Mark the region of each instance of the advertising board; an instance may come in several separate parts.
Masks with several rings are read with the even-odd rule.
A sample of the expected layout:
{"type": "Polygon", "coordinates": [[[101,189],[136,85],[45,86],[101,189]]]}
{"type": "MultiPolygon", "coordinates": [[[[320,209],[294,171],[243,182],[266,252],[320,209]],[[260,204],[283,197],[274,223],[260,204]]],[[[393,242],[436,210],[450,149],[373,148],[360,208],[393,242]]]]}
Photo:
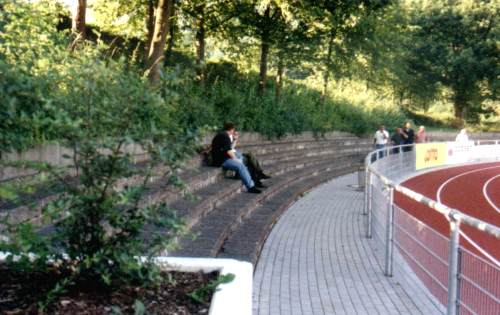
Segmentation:
{"type": "Polygon", "coordinates": [[[446,143],[420,143],[415,145],[416,151],[416,170],[425,169],[425,168],[441,166],[445,165],[447,162],[447,156],[448,152],[446,143]]]}

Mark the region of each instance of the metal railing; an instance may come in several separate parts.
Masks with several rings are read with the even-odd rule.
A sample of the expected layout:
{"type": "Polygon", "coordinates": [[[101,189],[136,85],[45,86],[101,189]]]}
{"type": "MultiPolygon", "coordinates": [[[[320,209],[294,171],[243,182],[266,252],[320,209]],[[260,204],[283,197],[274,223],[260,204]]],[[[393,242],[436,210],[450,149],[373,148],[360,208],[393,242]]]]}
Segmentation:
{"type": "MultiPolygon", "coordinates": [[[[500,228],[477,219],[426,197],[399,184],[403,180],[416,174],[416,149],[414,145],[390,147],[371,152],[365,159],[365,202],[364,213],[367,217],[366,236],[373,240],[373,245],[381,249],[380,261],[386,276],[393,276],[396,269],[403,278],[411,270],[420,281],[422,290],[439,312],[449,314],[500,314],[500,264],[494,257],[486,258],[463,247],[460,243],[461,235],[466,236],[463,231],[463,226],[481,231],[500,244],[500,228]],[[401,205],[394,204],[395,191],[443,215],[449,227],[449,237],[445,236],[415,217],[401,205]]],[[[470,162],[500,161],[500,140],[488,140],[475,142],[469,158],[470,162]],[[480,152],[479,156],[475,155],[475,151],[480,152]]]]}

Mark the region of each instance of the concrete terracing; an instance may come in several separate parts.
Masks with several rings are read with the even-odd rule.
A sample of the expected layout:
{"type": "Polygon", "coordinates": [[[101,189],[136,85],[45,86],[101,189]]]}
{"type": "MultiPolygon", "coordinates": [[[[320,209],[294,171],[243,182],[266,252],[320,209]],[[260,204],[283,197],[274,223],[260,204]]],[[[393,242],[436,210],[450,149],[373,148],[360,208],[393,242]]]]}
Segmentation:
{"type": "MultiPolygon", "coordinates": [[[[364,235],[365,218],[362,214],[363,200],[363,193],[352,188],[348,185],[357,183],[357,177],[353,174],[340,177],[317,188],[298,201],[284,213],[271,232],[265,244],[255,270],[254,281],[254,315],[303,314],[440,314],[441,310],[423,293],[424,289],[417,285],[400,285],[399,280],[412,279],[411,270],[400,277],[389,278],[383,275],[380,256],[380,250],[376,250],[364,235]]],[[[410,283],[419,281],[414,278],[410,283]]]]}

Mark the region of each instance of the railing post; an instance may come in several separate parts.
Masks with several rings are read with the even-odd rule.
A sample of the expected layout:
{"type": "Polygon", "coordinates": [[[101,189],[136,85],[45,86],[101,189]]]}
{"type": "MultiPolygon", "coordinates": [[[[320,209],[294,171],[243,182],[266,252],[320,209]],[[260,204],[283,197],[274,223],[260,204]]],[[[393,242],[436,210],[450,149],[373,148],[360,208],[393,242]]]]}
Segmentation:
{"type": "Polygon", "coordinates": [[[392,277],[393,273],[393,245],[394,223],[394,188],[390,186],[389,191],[389,199],[387,212],[386,233],[386,240],[385,263],[385,275],[391,277],[392,277]]]}
{"type": "Polygon", "coordinates": [[[373,208],[372,210],[373,204],[373,187],[372,182],[373,184],[372,175],[373,177],[372,172],[368,171],[367,181],[368,185],[366,188],[367,190],[367,224],[366,237],[371,239],[372,235],[372,224],[373,208]]]}
{"type": "Polygon", "coordinates": [[[365,159],[365,183],[364,196],[364,200],[363,215],[366,215],[368,212],[368,188],[371,183],[370,184],[369,173],[369,165],[365,159]]]}
{"type": "Polygon", "coordinates": [[[459,299],[458,301],[460,287],[459,284],[460,263],[459,256],[459,252],[460,222],[451,215],[450,216],[450,237],[448,267],[448,292],[447,315],[458,315],[459,299]]]}

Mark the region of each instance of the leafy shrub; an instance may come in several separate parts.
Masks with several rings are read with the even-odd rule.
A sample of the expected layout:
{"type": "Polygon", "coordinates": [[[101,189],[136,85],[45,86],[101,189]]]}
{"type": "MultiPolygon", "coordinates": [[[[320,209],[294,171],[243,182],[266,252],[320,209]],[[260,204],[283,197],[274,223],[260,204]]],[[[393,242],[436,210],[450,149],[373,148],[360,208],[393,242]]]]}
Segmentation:
{"type": "Polygon", "coordinates": [[[389,108],[379,107],[375,107],[370,111],[371,121],[370,126],[370,130],[374,130],[378,129],[378,125],[383,124],[386,126],[386,130],[392,131],[397,127],[402,127],[408,119],[406,115],[400,110],[389,108]]]}
{"type": "Polygon", "coordinates": [[[21,150],[42,141],[46,137],[50,137],[50,125],[44,107],[45,103],[42,92],[44,88],[43,83],[26,74],[21,70],[11,66],[0,60],[0,151],[9,151],[12,149],[21,150]]]}
{"type": "Polygon", "coordinates": [[[2,4],[4,10],[0,10],[0,19],[3,23],[0,27],[0,122],[0,151],[20,150],[37,143],[57,137],[51,123],[50,106],[52,102],[50,93],[58,83],[58,67],[68,55],[65,49],[68,40],[64,33],[57,32],[55,26],[58,21],[59,6],[49,1],[42,1],[36,5],[30,5],[13,0],[7,0],[2,4]]]}
{"type": "MultiPolygon", "coordinates": [[[[111,287],[125,283],[147,283],[155,280],[159,272],[151,263],[151,258],[173,244],[173,240],[183,231],[183,224],[165,204],[146,205],[141,198],[154,169],[160,164],[170,166],[169,172],[174,172],[179,162],[192,152],[198,140],[195,132],[163,128],[169,109],[158,97],[151,99],[143,97],[141,86],[148,84],[141,79],[135,78],[135,91],[129,83],[128,92],[122,91],[121,81],[110,80],[109,73],[104,71],[88,73],[89,77],[81,76],[75,86],[80,89],[81,97],[76,97],[68,88],[68,95],[73,95],[71,105],[53,108],[53,124],[59,128],[59,140],[66,146],[74,149],[74,153],[66,158],[71,159],[77,172],[76,181],[67,181],[71,169],[56,169],[48,164],[39,164],[38,169],[61,181],[64,189],[57,199],[44,207],[43,212],[45,220],[54,225],[54,232],[40,236],[28,222],[18,225],[5,221],[7,241],[0,241],[0,251],[10,252],[6,262],[11,268],[28,272],[47,272],[55,262],[64,276],[48,295],[48,302],[70,285],[89,281],[99,286],[111,287]],[[133,156],[124,149],[130,144],[141,145],[148,153],[151,159],[141,167],[134,167],[133,156]],[[105,97],[106,93],[93,84],[103,84],[105,79],[107,92],[118,95],[123,92],[124,97],[105,97]],[[140,177],[140,182],[120,189],[120,181],[140,177]],[[148,226],[148,241],[144,242],[141,231],[148,226]],[[147,261],[139,261],[139,256],[147,256],[147,261]],[[93,93],[99,93],[102,97],[97,99],[93,93]]],[[[121,70],[123,78],[134,78],[134,74],[121,70]]],[[[121,64],[117,63],[113,69],[117,73],[121,64]]]]}
{"type": "Polygon", "coordinates": [[[195,290],[192,292],[188,293],[188,297],[189,297],[196,302],[200,304],[209,304],[208,298],[209,294],[215,291],[215,290],[220,284],[224,284],[229,283],[233,281],[235,277],[235,275],[231,273],[223,275],[219,275],[215,280],[211,280],[208,284],[195,290]]]}
{"type": "MultiPolygon", "coordinates": [[[[152,173],[159,165],[167,166],[167,177],[174,178],[181,161],[193,152],[198,139],[197,130],[181,126],[174,120],[179,111],[177,99],[166,83],[163,89],[152,89],[136,68],[122,59],[105,59],[102,53],[107,47],[100,45],[84,44],[74,55],[66,49],[66,44],[51,27],[56,14],[49,2],[32,6],[11,1],[5,5],[6,12],[12,13],[0,33],[0,39],[5,44],[0,50],[0,119],[0,150],[21,149],[46,139],[56,139],[64,146],[73,149],[73,153],[67,157],[73,165],[67,168],[58,168],[42,163],[29,165],[48,175],[48,182],[57,181],[64,187],[56,199],[43,207],[43,219],[54,230],[41,234],[30,223],[14,224],[7,218],[0,224],[4,238],[0,239],[0,251],[9,252],[6,262],[10,268],[24,272],[47,272],[56,265],[61,273],[61,279],[48,294],[44,306],[70,286],[85,283],[94,283],[97,287],[110,288],[124,283],[145,284],[155,281],[159,274],[150,259],[174,244],[176,237],[184,231],[183,223],[166,204],[147,205],[142,198],[152,173]],[[133,144],[141,146],[151,158],[140,167],[134,166],[134,158],[125,148],[133,144]],[[25,23],[35,23],[40,32],[17,33],[13,26],[25,23]],[[143,229],[148,229],[148,240],[144,241],[143,229]],[[22,38],[17,45],[14,39],[15,34],[22,38]],[[129,183],[123,189],[123,182],[129,183]],[[146,260],[140,261],[142,255],[146,260]]],[[[2,194],[11,194],[10,189],[2,194]]],[[[175,82],[175,76],[169,80],[175,82]]]]}

